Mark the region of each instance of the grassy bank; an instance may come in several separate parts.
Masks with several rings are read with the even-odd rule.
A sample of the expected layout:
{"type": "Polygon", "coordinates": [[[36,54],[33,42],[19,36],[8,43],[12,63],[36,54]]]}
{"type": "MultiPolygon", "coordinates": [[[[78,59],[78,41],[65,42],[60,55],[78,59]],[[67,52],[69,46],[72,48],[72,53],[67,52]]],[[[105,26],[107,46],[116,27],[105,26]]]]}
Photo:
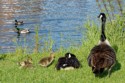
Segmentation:
{"type": "Polygon", "coordinates": [[[102,29],[95,24],[89,21],[85,24],[86,30],[86,34],[87,38],[80,47],[64,49],[60,48],[59,50],[55,52],[55,56],[56,56],[54,63],[49,67],[47,68],[43,68],[38,65],[38,61],[40,60],[41,56],[45,56],[49,55],[50,52],[36,53],[30,54],[30,55],[25,52],[20,48],[14,53],[1,55],[0,56],[4,58],[1,58],[0,61],[0,83],[112,83],[123,83],[125,78],[125,69],[124,71],[125,65],[125,47],[124,43],[125,39],[125,35],[122,29],[124,28],[124,25],[123,18],[117,17],[117,20],[113,21],[111,26],[110,22],[106,24],[106,34],[108,39],[113,47],[116,51],[117,59],[118,60],[117,63],[113,69],[110,79],[107,75],[107,71],[106,73],[105,71],[101,78],[96,78],[92,72],[90,67],[88,66],[87,62],[87,58],[90,51],[93,46],[97,44],[100,36],[100,29],[102,29]],[[80,61],[82,65],[82,67],[78,69],[69,71],[57,71],[55,68],[55,66],[59,57],[64,55],[64,54],[69,51],[75,54],[80,61]],[[19,69],[19,67],[17,64],[17,62],[27,57],[28,56],[32,57],[33,61],[34,68],[32,69],[19,69]],[[6,58],[3,57],[5,56],[6,58]]]}

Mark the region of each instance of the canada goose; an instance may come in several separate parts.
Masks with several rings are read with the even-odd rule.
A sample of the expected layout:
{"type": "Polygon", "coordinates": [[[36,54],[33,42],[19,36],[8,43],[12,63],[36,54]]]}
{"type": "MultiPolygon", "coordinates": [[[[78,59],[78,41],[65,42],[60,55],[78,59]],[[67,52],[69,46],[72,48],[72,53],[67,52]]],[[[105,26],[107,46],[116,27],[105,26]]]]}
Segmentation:
{"type": "Polygon", "coordinates": [[[20,68],[32,68],[33,67],[32,64],[32,60],[33,59],[29,58],[28,59],[18,63],[20,66],[20,68]]]}
{"type": "Polygon", "coordinates": [[[66,64],[66,57],[60,57],[58,60],[57,65],[56,63],[56,68],[57,70],[64,69],[66,64]]]}
{"type": "Polygon", "coordinates": [[[16,26],[15,27],[16,30],[14,31],[20,34],[26,33],[30,33],[29,29],[25,29],[19,28],[16,26]]]}
{"type": "Polygon", "coordinates": [[[75,68],[79,68],[81,66],[79,60],[75,57],[77,56],[71,53],[66,53],[65,56],[67,60],[66,61],[67,65],[75,68]]]}
{"type": "Polygon", "coordinates": [[[23,25],[24,24],[23,21],[19,21],[15,20],[15,25],[23,25]]]}
{"type": "Polygon", "coordinates": [[[40,60],[39,62],[40,66],[46,67],[50,66],[53,61],[54,61],[54,56],[55,58],[54,53],[51,53],[49,57],[45,57],[40,60]]]}
{"type": "Polygon", "coordinates": [[[105,30],[106,15],[103,13],[99,13],[101,14],[97,17],[100,18],[102,22],[101,31],[100,41],[99,41],[98,45],[94,46],[91,50],[87,60],[88,60],[88,64],[91,68],[92,66],[92,71],[95,75],[96,76],[100,74],[105,70],[103,69],[107,68],[108,72],[109,77],[110,76],[112,67],[115,65],[116,59],[116,55],[114,50],[110,45],[109,41],[106,39],[105,30]]]}
{"type": "Polygon", "coordinates": [[[81,67],[80,66],[80,64],[78,60],[75,55],[70,53],[66,53],[65,56],[66,57],[61,57],[58,59],[58,63],[56,65],[56,69],[59,70],[71,70],[77,68],[81,67]]]}

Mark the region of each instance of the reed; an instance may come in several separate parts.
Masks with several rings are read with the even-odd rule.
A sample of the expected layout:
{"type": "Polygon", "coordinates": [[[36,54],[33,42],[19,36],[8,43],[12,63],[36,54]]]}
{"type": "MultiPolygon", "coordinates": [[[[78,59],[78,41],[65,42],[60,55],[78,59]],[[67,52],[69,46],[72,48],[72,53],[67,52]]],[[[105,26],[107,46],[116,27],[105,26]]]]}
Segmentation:
{"type": "Polygon", "coordinates": [[[109,4],[110,9],[112,16],[113,20],[114,18],[114,12],[113,14],[114,9],[112,5],[110,0],[107,0],[109,4]]]}
{"type": "Polygon", "coordinates": [[[101,4],[100,6],[99,0],[96,0],[96,2],[100,10],[101,11],[102,11],[101,4]]]}
{"type": "Polygon", "coordinates": [[[111,24],[112,24],[112,20],[110,16],[109,11],[107,7],[107,3],[106,5],[105,0],[102,0],[102,2],[107,13],[111,24]]]}
{"type": "Polygon", "coordinates": [[[37,26],[35,29],[35,37],[34,35],[35,42],[34,53],[38,53],[39,51],[40,44],[39,43],[39,28],[37,26]]]}
{"type": "Polygon", "coordinates": [[[96,2],[100,11],[100,12],[104,12],[108,14],[107,15],[111,23],[112,23],[112,22],[115,18],[116,10],[117,12],[118,13],[122,16],[124,16],[124,9],[123,4],[124,6],[124,1],[122,0],[96,0],[96,2]]]}

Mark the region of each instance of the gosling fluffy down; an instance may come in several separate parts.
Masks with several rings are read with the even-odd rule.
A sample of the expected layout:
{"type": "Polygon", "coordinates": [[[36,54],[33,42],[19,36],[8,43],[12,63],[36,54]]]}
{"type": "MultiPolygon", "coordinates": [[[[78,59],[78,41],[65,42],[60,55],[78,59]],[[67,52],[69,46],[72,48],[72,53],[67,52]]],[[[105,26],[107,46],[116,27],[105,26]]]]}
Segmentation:
{"type": "Polygon", "coordinates": [[[32,58],[29,58],[25,60],[18,63],[21,69],[22,68],[32,68],[33,67],[32,62],[32,58]]]}
{"type": "Polygon", "coordinates": [[[40,66],[47,67],[51,65],[54,60],[55,56],[54,57],[54,53],[51,53],[49,57],[45,57],[40,60],[39,63],[40,66]]]}

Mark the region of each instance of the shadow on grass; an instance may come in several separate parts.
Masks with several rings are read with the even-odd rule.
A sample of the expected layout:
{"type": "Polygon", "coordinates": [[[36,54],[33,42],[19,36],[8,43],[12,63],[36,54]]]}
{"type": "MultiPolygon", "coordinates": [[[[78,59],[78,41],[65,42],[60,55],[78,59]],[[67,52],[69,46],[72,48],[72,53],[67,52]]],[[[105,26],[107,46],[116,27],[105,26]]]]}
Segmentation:
{"type": "Polygon", "coordinates": [[[115,44],[112,46],[116,53],[117,53],[118,49],[118,46],[115,44]]]}
{"type": "Polygon", "coordinates": [[[114,67],[112,69],[112,73],[121,69],[121,65],[117,60],[116,63],[114,67]]]}
{"type": "Polygon", "coordinates": [[[116,63],[112,69],[111,72],[110,76],[108,74],[108,70],[104,71],[103,73],[96,77],[102,78],[108,76],[111,77],[111,74],[121,69],[121,65],[117,60],[116,63]]]}
{"type": "Polygon", "coordinates": [[[5,59],[7,55],[5,54],[1,54],[0,56],[0,60],[4,60],[5,59]]]}

